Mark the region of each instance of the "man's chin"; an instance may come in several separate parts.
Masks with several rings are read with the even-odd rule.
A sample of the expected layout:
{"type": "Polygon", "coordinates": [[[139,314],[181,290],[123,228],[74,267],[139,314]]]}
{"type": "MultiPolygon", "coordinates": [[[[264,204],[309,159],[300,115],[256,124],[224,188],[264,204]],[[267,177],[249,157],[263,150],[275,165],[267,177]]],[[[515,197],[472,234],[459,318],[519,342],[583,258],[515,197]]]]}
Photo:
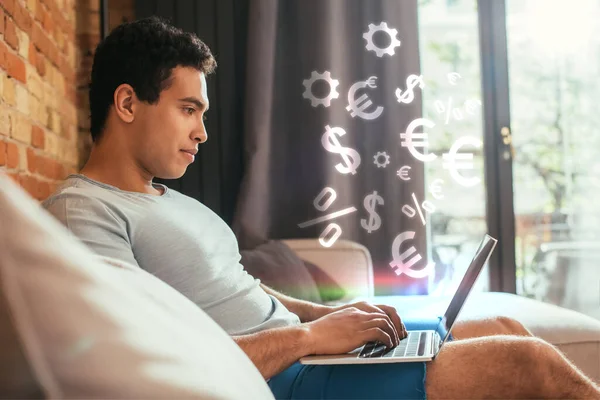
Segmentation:
{"type": "Polygon", "coordinates": [[[173,180],[181,178],[185,173],[187,169],[188,168],[184,169],[185,170],[174,172],[167,172],[155,175],[156,178],[167,180],[173,180]]]}

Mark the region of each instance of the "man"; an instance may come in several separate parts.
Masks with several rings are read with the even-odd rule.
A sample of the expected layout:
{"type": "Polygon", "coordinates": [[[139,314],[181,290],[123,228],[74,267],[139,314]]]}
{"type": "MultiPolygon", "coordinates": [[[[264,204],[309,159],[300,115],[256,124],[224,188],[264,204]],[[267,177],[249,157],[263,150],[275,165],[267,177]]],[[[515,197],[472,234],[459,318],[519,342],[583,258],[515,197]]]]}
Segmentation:
{"type": "MultiPolygon", "coordinates": [[[[257,367],[277,396],[299,382],[286,384],[288,378],[304,374],[303,382],[321,393],[338,393],[308,373],[333,370],[327,366],[305,367],[295,362],[301,357],[310,354],[332,354],[350,351],[369,341],[380,341],[392,347],[407,335],[403,322],[392,307],[361,302],[338,307],[328,307],[294,299],[264,286],[244,271],[235,235],[218,216],[199,202],[153,181],[154,177],[172,179],[181,177],[207,136],[203,121],[209,108],[206,78],[217,66],[207,46],[193,34],[185,33],[156,18],[150,18],[119,26],[98,45],[94,58],[90,88],[91,132],[94,144],[89,159],[79,174],[71,175],[43,205],[94,251],[138,265],[174,287],[193,301],[227,331],[257,367]]],[[[454,332],[456,340],[447,344],[433,363],[423,363],[372,365],[360,366],[361,375],[367,377],[375,371],[392,371],[395,378],[386,380],[379,374],[378,381],[349,379],[341,381],[356,393],[370,393],[372,398],[381,398],[380,387],[393,388],[392,398],[406,397],[455,398],[499,397],[576,398],[600,397],[600,390],[551,345],[534,337],[515,320],[500,319],[459,324],[454,332]]]]}

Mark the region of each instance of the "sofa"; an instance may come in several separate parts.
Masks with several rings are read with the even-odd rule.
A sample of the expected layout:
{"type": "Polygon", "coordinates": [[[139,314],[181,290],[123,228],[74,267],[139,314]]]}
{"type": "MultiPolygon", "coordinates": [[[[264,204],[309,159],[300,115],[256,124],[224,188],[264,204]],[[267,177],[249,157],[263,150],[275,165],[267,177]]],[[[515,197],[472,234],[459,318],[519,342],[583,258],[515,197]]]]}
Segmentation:
{"type": "MultiPolygon", "coordinates": [[[[509,293],[495,292],[473,292],[469,296],[456,321],[489,318],[496,316],[507,316],[519,321],[535,335],[554,345],[590,378],[600,384],[600,320],[588,316],[565,308],[509,293]]],[[[436,297],[432,296],[374,296],[374,286],[372,262],[368,249],[357,243],[340,239],[330,248],[323,248],[316,239],[296,239],[285,241],[301,258],[310,261],[326,271],[338,284],[346,289],[347,296],[332,304],[363,300],[379,304],[389,304],[394,306],[402,317],[417,317],[425,315],[443,315],[451,300],[451,296],[436,297]]]]}
{"type": "MultiPolygon", "coordinates": [[[[142,270],[119,260],[97,256],[49,214],[19,186],[0,171],[0,382],[0,398],[134,398],[269,399],[273,397],[263,377],[250,360],[228,335],[198,307],[170,286],[142,270]]],[[[561,347],[586,374],[598,381],[598,347],[600,339],[600,323],[582,315],[507,294],[491,293],[484,296],[490,307],[474,307],[470,298],[461,318],[503,314],[516,317],[536,333],[561,347]]],[[[422,297],[374,299],[373,270],[369,253],[362,245],[342,240],[326,250],[315,240],[285,240],[301,257],[326,270],[347,292],[337,303],[363,299],[385,300],[398,306],[401,314],[436,311],[447,299],[422,297]]]]}

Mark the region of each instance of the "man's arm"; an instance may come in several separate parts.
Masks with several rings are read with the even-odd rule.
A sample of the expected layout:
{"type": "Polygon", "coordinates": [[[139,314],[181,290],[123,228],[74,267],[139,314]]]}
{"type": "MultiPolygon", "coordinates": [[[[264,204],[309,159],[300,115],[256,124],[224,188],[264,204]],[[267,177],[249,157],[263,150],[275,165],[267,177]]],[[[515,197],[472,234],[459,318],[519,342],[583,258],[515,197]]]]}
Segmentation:
{"type": "Polygon", "coordinates": [[[233,339],[251,360],[261,373],[265,380],[272,377],[285,369],[302,357],[306,355],[312,354],[312,350],[307,326],[302,325],[270,329],[251,334],[239,336],[232,336],[233,339]]]}
{"type": "Polygon", "coordinates": [[[333,311],[332,307],[293,298],[278,292],[261,283],[260,285],[266,293],[270,294],[276,298],[290,311],[298,316],[302,322],[310,322],[323,316],[333,311]]]}

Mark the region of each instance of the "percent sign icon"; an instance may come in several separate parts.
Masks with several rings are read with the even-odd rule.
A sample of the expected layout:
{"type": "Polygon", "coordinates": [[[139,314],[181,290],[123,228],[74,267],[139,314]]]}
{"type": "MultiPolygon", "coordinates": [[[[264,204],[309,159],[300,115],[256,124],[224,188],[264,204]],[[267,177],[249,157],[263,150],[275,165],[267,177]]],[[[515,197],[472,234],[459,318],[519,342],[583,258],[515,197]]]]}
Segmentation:
{"type": "MultiPolygon", "coordinates": [[[[451,114],[455,120],[462,120],[464,117],[462,110],[458,107],[453,107],[453,100],[450,96],[446,106],[441,100],[437,100],[434,104],[437,112],[441,114],[446,113],[445,121],[445,125],[449,123],[451,114]]],[[[481,101],[474,99],[464,101],[464,105],[466,113],[473,115],[475,115],[477,108],[481,106],[481,101]]]]}
{"type": "Polygon", "coordinates": [[[401,211],[410,218],[412,218],[418,213],[423,225],[427,225],[423,211],[424,210],[432,214],[435,210],[435,206],[429,201],[424,201],[421,206],[418,201],[415,193],[412,193],[412,197],[416,210],[411,206],[407,204],[402,207],[401,211]]]}
{"type": "MultiPolygon", "coordinates": [[[[329,223],[320,235],[319,240],[320,244],[325,247],[331,247],[342,234],[342,229],[337,223],[329,223]],[[331,237],[327,239],[327,235],[332,231],[334,231],[331,237]]],[[[329,187],[325,187],[314,200],[313,204],[316,209],[320,211],[324,211],[328,209],[335,200],[337,196],[335,190],[329,187]],[[328,195],[330,196],[325,201],[321,205],[321,201],[328,195]]],[[[301,228],[303,228],[340,217],[351,213],[358,210],[354,207],[349,207],[299,224],[297,225],[301,228]]]]}

